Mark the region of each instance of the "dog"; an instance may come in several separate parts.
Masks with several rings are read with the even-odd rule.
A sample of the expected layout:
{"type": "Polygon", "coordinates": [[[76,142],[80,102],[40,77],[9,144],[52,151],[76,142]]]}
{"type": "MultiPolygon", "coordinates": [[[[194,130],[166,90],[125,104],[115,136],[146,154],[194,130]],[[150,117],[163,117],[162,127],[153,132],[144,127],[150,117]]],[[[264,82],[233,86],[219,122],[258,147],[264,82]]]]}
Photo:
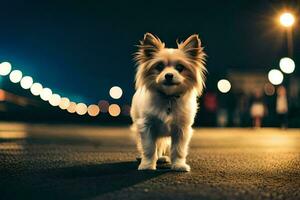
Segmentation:
{"type": "Polygon", "coordinates": [[[135,78],[135,85],[136,91],[132,99],[131,116],[133,123],[132,128],[136,134],[137,148],[141,155],[141,161],[137,170],[156,170],[156,165],[157,161],[164,162],[171,162],[171,169],[175,171],[181,171],[186,172],[190,171],[190,167],[186,162],[189,144],[193,132],[192,127],[196,113],[198,108],[197,97],[201,96],[205,83],[205,54],[199,38],[196,34],[192,35],[183,42],[177,42],[177,48],[167,48],[163,42],[156,36],[150,33],[146,33],[138,46],[138,50],[133,57],[138,65],[135,78]]]}

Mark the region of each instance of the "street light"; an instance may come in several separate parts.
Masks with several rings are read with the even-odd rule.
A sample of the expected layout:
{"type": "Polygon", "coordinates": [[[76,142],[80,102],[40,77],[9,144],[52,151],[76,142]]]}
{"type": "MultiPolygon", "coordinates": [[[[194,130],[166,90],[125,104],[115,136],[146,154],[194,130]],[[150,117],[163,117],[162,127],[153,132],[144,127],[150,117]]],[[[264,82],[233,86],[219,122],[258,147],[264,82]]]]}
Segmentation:
{"type": "Polygon", "coordinates": [[[295,63],[292,59],[288,57],[285,57],[281,59],[279,63],[279,64],[281,71],[287,74],[290,74],[294,72],[295,68],[295,63]]]}
{"type": "Polygon", "coordinates": [[[229,92],[231,88],[231,84],[228,80],[224,79],[222,79],[218,81],[217,86],[219,90],[221,93],[225,93],[229,92]]]}
{"type": "Polygon", "coordinates": [[[280,24],[285,27],[289,27],[293,26],[294,22],[295,22],[295,18],[293,14],[289,12],[283,12],[285,13],[281,14],[279,20],[280,20],[280,24]]]}
{"type": "Polygon", "coordinates": [[[269,81],[274,85],[279,85],[283,82],[283,78],[284,78],[282,73],[280,73],[282,72],[276,69],[273,69],[269,71],[268,76],[269,81]]]}

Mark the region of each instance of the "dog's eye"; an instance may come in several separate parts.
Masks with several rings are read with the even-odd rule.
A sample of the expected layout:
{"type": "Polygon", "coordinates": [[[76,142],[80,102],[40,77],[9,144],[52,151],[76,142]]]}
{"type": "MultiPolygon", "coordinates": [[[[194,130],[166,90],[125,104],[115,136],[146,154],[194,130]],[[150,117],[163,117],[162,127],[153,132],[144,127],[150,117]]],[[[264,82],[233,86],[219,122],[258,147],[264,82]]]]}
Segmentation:
{"type": "Polygon", "coordinates": [[[185,67],[181,64],[177,64],[175,67],[175,68],[178,72],[182,72],[183,71],[185,67]]]}
{"type": "Polygon", "coordinates": [[[165,65],[164,67],[164,63],[161,62],[159,63],[155,66],[156,67],[154,68],[160,72],[164,69],[165,65]]]}

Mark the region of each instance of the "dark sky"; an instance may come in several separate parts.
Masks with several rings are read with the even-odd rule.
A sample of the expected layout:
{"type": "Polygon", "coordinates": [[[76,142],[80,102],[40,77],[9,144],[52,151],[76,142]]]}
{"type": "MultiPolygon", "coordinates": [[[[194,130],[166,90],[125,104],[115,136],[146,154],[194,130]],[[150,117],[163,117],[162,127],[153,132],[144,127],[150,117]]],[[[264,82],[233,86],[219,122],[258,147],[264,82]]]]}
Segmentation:
{"type": "MultiPolygon", "coordinates": [[[[6,1],[10,3],[1,2],[0,23],[0,61],[10,61],[14,67],[33,77],[37,81],[59,93],[71,98],[76,101],[82,100],[87,103],[95,103],[101,99],[109,99],[108,91],[111,86],[118,85],[123,88],[125,95],[121,101],[129,103],[133,90],[133,83],[135,68],[132,58],[136,45],[145,32],[151,32],[159,36],[169,47],[174,47],[176,39],[182,40],[194,33],[199,34],[208,57],[207,66],[210,76],[223,78],[229,69],[249,71],[254,69],[267,72],[273,67],[277,67],[279,59],[286,54],[286,39],[283,31],[274,20],[279,12],[288,5],[299,9],[299,1],[262,0],[258,1],[248,0],[222,1],[102,1],[6,1]]],[[[294,30],[294,60],[300,62],[299,25],[294,30]]]]}

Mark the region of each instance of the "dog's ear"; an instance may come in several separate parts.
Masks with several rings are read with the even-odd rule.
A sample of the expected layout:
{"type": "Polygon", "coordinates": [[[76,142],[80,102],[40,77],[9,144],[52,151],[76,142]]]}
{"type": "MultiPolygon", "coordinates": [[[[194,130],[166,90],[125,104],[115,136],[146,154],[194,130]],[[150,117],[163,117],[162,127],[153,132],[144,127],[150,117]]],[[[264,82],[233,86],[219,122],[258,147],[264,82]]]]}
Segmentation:
{"type": "Polygon", "coordinates": [[[177,43],[179,49],[183,50],[187,56],[188,56],[193,59],[204,59],[199,57],[200,56],[201,56],[203,52],[203,48],[201,46],[201,42],[198,35],[197,34],[193,34],[195,35],[192,35],[183,42],[181,43],[177,43]]]}
{"type": "Polygon", "coordinates": [[[162,43],[160,39],[156,36],[150,33],[146,33],[142,41],[140,41],[140,45],[138,45],[138,51],[135,55],[135,59],[138,63],[142,63],[152,58],[154,54],[164,47],[164,43],[162,43]]]}

